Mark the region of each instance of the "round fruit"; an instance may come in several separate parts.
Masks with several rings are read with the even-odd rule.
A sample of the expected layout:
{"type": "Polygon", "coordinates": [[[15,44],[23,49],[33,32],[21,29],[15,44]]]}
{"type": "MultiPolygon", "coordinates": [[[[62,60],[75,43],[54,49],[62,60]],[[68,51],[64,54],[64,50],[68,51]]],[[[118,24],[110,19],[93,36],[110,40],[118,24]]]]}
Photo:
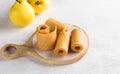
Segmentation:
{"type": "Polygon", "coordinates": [[[24,26],[28,26],[33,20],[35,16],[34,8],[25,0],[16,0],[16,1],[12,7],[11,8],[9,13],[9,17],[11,21],[14,25],[24,27],[24,26]]]}
{"type": "Polygon", "coordinates": [[[28,2],[32,5],[34,9],[36,14],[39,14],[46,10],[49,4],[49,0],[28,0],[28,2]]]}

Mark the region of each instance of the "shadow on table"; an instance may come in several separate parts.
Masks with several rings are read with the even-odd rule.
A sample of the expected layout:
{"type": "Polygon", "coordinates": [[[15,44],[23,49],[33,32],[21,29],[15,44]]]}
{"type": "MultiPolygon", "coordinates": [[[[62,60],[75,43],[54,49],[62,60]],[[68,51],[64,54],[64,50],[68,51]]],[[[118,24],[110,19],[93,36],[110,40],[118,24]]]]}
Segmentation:
{"type": "Polygon", "coordinates": [[[0,30],[6,30],[17,29],[17,27],[12,24],[9,18],[9,13],[8,14],[7,12],[9,12],[8,10],[4,12],[6,12],[6,13],[4,13],[3,11],[4,15],[1,15],[0,20],[0,30]]]}
{"type": "Polygon", "coordinates": [[[4,60],[1,55],[0,53],[0,61],[4,61],[4,60]]]}
{"type": "Polygon", "coordinates": [[[8,17],[4,17],[4,19],[3,17],[1,21],[0,19],[0,29],[8,30],[12,29],[16,29],[17,27],[14,26],[10,21],[8,17]]]}

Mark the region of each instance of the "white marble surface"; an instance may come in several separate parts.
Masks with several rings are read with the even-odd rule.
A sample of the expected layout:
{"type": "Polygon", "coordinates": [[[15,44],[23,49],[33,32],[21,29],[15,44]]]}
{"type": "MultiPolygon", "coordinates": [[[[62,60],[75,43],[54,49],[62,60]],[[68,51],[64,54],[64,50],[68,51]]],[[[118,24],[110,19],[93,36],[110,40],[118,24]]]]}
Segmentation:
{"type": "Polygon", "coordinates": [[[37,15],[35,19],[31,25],[25,28],[18,28],[12,25],[13,24],[9,21],[8,14],[9,10],[11,6],[15,0],[0,0],[0,49],[4,44],[11,43],[16,43],[21,44],[25,42],[28,37],[32,34],[36,27],[38,25],[44,22],[48,17],[52,17],[64,22],[69,23],[75,24],[81,27],[85,30],[86,30],[89,35],[91,43],[90,47],[88,52],[83,59],[73,64],[61,66],[51,66],[40,63],[37,61],[31,60],[30,58],[24,57],[13,60],[6,61],[1,58],[1,55],[0,58],[0,74],[120,74],[120,0],[51,0],[50,6],[49,9],[42,14],[41,15],[37,15]]]}

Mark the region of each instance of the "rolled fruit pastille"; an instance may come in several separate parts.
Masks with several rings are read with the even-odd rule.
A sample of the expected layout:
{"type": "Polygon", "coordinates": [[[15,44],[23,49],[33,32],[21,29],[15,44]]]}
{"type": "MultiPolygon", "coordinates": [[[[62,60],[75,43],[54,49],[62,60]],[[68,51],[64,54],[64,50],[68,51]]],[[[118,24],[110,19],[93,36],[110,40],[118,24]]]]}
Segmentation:
{"type": "Polygon", "coordinates": [[[82,32],[82,30],[78,28],[76,28],[72,30],[71,35],[71,50],[75,52],[79,52],[83,50],[84,48],[84,40],[82,32]]]}
{"type": "Polygon", "coordinates": [[[69,26],[58,21],[52,18],[50,18],[46,20],[45,24],[49,26],[51,29],[53,26],[57,26],[57,33],[58,35],[60,31],[61,32],[64,28],[65,27],[69,27],[69,26]]]}
{"type": "Polygon", "coordinates": [[[64,30],[60,32],[58,37],[56,45],[54,50],[54,54],[58,56],[66,56],[68,53],[69,46],[70,34],[68,30],[68,28],[64,28],[64,30]]]}
{"type": "Polygon", "coordinates": [[[42,34],[48,34],[50,31],[48,26],[46,25],[42,25],[37,27],[37,32],[41,33],[42,34]]]}
{"type": "Polygon", "coordinates": [[[54,48],[55,46],[55,44],[57,36],[56,32],[56,28],[55,25],[53,29],[49,28],[49,26],[45,25],[41,25],[39,26],[38,26],[36,31],[37,39],[37,47],[41,50],[49,50],[54,48]]]}

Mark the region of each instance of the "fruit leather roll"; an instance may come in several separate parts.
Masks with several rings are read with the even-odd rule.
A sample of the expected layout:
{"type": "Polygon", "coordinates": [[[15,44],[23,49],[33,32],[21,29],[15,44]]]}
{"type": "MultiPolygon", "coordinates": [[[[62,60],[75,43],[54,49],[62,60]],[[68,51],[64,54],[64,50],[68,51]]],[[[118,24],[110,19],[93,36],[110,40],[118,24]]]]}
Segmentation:
{"type": "Polygon", "coordinates": [[[50,26],[45,25],[41,25],[37,27],[37,32],[41,33],[42,34],[48,34],[50,32],[49,27],[50,26]]]}
{"type": "Polygon", "coordinates": [[[75,29],[73,29],[71,33],[71,50],[75,52],[80,52],[83,48],[84,50],[84,40],[82,32],[83,31],[77,28],[75,29]]]}
{"type": "Polygon", "coordinates": [[[52,18],[50,18],[46,20],[45,24],[49,26],[51,29],[53,26],[57,26],[57,33],[58,33],[64,29],[64,27],[69,27],[69,26],[58,21],[52,18]]]}
{"type": "Polygon", "coordinates": [[[68,52],[69,46],[70,34],[68,30],[68,28],[65,28],[64,30],[60,32],[58,37],[56,45],[54,50],[54,54],[58,56],[66,56],[68,52]]]}
{"type": "Polygon", "coordinates": [[[48,28],[50,27],[46,25],[42,25],[38,26],[36,31],[37,39],[37,47],[41,50],[49,50],[54,48],[57,36],[56,32],[56,28],[54,25],[54,28],[50,29],[52,28],[48,28]]]}

